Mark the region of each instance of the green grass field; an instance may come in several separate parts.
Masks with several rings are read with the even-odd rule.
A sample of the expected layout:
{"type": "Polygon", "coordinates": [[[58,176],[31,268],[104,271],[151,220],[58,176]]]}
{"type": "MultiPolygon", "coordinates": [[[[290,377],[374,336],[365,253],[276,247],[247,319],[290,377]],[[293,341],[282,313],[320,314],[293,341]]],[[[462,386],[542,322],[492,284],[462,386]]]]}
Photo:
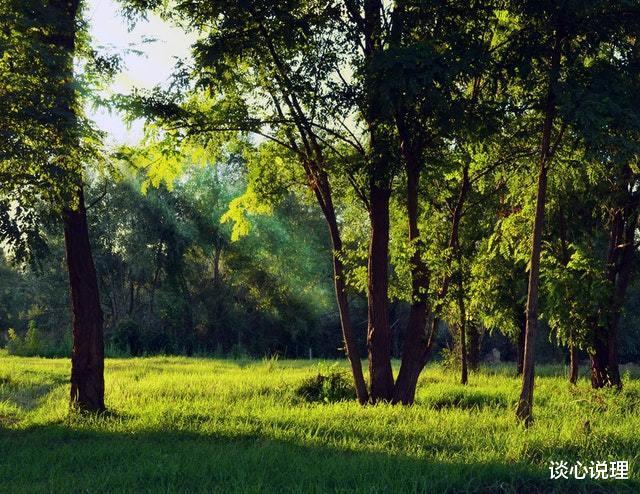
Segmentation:
{"type": "Polygon", "coordinates": [[[456,376],[434,364],[421,377],[416,406],[407,408],[384,405],[361,407],[352,401],[310,403],[297,390],[304,379],[326,371],[330,363],[314,361],[234,361],[170,357],[107,360],[106,373],[108,415],[85,417],[70,413],[67,406],[69,361],[10,357],[0,353],[0,492],[305,492],[348,491],[373,492],[640,492],[640,406],[639,372],[626,369],[623,393],[593,392],[584,378],[575,388],[567,384],[563,368],[540,367],[536,393],[536,422],[528,431],[516,425],[513,412],[519,386],[511,367],[491,367],[471,376],[469,386],[458,386],[456,376]],[[549,460],[583,461],[630,460],[630,481],[561,481],[549,479],[549,460]]]}

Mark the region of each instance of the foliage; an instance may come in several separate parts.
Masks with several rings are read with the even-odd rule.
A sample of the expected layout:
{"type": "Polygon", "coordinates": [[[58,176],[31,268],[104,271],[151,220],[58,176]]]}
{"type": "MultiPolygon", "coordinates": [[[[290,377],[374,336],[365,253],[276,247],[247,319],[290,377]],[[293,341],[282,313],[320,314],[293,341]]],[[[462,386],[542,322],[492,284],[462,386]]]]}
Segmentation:
{"type": "Polygon", "coordinates": [[[7,333],[7,350],[9,355],[26,356],[36,356],[41,355],[41,345],[39,333],[34,320],[28,322],[29,323],[27,331],[23,338],[20,337],[13,328],[10,328],[7,333]]]}
{"type": "Polygon", "coordinates": [[[321,372],[314,376],[306,378],[295,390],[295,394],[300,397],[309,402],[319,402],[330,403],[354,399],[356,395],[352,380],[348,373],[336,368],[330,368],[324,373],[321,372]]]}

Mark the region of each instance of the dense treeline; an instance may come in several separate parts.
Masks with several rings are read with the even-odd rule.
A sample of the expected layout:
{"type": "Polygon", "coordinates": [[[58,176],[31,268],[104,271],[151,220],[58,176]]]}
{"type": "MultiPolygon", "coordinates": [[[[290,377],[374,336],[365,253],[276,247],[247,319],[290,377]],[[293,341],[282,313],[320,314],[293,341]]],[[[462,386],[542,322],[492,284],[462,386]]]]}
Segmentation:
{"type": "MultiPolygon", "coordinates": [[[[317,213],[292,196],[271,215],[257,218],[249,236],[235,242],[230,241],[231,230],[219,221],[233,198],[243,192],[242,171],[221,165],[215,168],[194,168],[172,190],[162,187],[141,193],[141,182],[132,178],[114,183],[97,184],[88,191],[92,248],[102,300],[107,351],[117,354],[209,354],[259,357],[275,354],[289,357],[336,356],[341,343],[336,331],[337,315],[332,303],[330,266],[323,261],[330,251],[319,231],[317,213]],[[289,259],[285,266],[277,260],[283,258],[289,259]]],[[[30,322],[38,330],[40,354],[67,355],[70,348],[70,316],[67,307],[62,244],[58,224],[52,219],[47,232],[47,249],[20,271],[3,264],[1,327],[16,329],[18,335],[26,335],[30,322]]]]}
{"type": "Polygon", "coordinates": [[[570,361],[570,382],[576,382],[581,357],[588,354],[592,387],[621,387],[620,358],[636,358],[638,343],[633,299],[639,210],[640,6],[634,1],[409,1],[399,0],[162,2],[153,0],[122,0],[131,21],[152,11],[196,34],[191,59],[179,65],[171,88],[118,96],[109,102],[130,117],[147,120],[146,142],[107,155],[82,113],[82,102],[119,67],[116,60],[96,55],[82,29],[79,5],[42,0],[17,4],[7,0],[3,24],[16,43],[3,42],[2,74],[16,74],[16,64],[36,58],[0,96],[7,108],[2,161],[2,233],[13,263],[43,260],[44,243],[55,253],[57,234],[43,235],[43,210],[63,219],[73,315],[72,400],[89,409],[102,409],[103,318],[114,342],[134,353],[149,351],[184,352],[241,350],[302,355],[309,347],[324,355],[335,348],[337,320],[360,402],[413,403],[418,377],[434,352],[440,329],[447,327],[456,343],[447,358],[457,362],[463,385],[478,362],[484,333],[503,333],[514,345],[523,382],[516,416],[527,424],[532,419],[536,350],[547,333],[570,361]],[[368,383],[362,368],[362,331],[353,301],[366,300],[368,383]],[[82,175],[96,197],[88,212],[94,245],[89,245],[82,175]],[[73,74],[72,59],[84,59],[83,76],[73,74]],[[397,376],[392,370],[391,356],[402,359],[397,376]],[[327,295],[334,290],[336,313],[327,295]]]}

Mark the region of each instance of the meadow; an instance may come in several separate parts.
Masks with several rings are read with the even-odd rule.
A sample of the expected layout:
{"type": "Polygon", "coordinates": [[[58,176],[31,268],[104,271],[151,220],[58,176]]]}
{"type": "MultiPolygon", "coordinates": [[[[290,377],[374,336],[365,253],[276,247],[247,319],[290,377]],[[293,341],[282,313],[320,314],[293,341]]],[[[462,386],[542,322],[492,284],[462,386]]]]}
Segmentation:
{"type": "Polygon", "coordinates": [[[68,359],[19,358],[0,353],[0,492],[318,492],[640,492],[640,412],[640,386],[638,369],[623,368],[624,389],[620,393],[592,390],[584,376],[575,387],[568,384],[563,366],[538,368],[534,425],[527,430],[517,424],[513,413],[520,383],[511,365],[488,366],[471,375],[468,386],[457,385],[457,374],[434,363],[420,379],[416,405],[409,407],[382,405],[362,407],[348,398],[349,390],[340,379],[344,362],[259,360],[245,361],[174,357],[106,359],[106,399],[109,412],[100,416],[86,416],[69,412],[68,399],[70,363],[68,359]],[[550,460],[582,461],[629,460],[630,480],[550,480],[550,460]],[[324,382],[317,379],[318,374],[335,377],[324,382]]]}

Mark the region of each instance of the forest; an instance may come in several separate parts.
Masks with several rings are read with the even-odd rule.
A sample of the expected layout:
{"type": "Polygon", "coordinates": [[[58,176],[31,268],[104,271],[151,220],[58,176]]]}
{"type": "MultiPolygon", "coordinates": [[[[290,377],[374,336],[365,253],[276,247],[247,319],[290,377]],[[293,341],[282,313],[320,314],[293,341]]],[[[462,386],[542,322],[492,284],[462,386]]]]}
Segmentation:
{"type": "Polygon", "coordinates": [[[94,39],[101,0],[0,0],[0,450],[16,452],[0,458],[0,492],[158,492],[269,491],[558,492],[637,492],[640,444],[634,432],[640,424],[640,292],[638,231],[640,210],[640,2],[633,0],[106,0],[125,33],[146,25],[156,26],[158,39],[145,37],[122,51],[94,39]],[[164,68],[171,77],[150,87],[119,85],[131,56],[144,57],[170,28],[188,49],[164,68]],[[118,142],[99,114],[119,121],[129,138],[118,142]],[[64,444],[51,459],[48,477],[37,450],[64,444]],[[554,478],[554,461],[573,463],[571,474],[554,478]],[[93,465],[74,479],[73,463],[89,461],[93,465]],[[595,475],[597,462],[610,463],[614,473],[595,475]],[[578,474],[591,461],[591,480],[578,474]]]}

